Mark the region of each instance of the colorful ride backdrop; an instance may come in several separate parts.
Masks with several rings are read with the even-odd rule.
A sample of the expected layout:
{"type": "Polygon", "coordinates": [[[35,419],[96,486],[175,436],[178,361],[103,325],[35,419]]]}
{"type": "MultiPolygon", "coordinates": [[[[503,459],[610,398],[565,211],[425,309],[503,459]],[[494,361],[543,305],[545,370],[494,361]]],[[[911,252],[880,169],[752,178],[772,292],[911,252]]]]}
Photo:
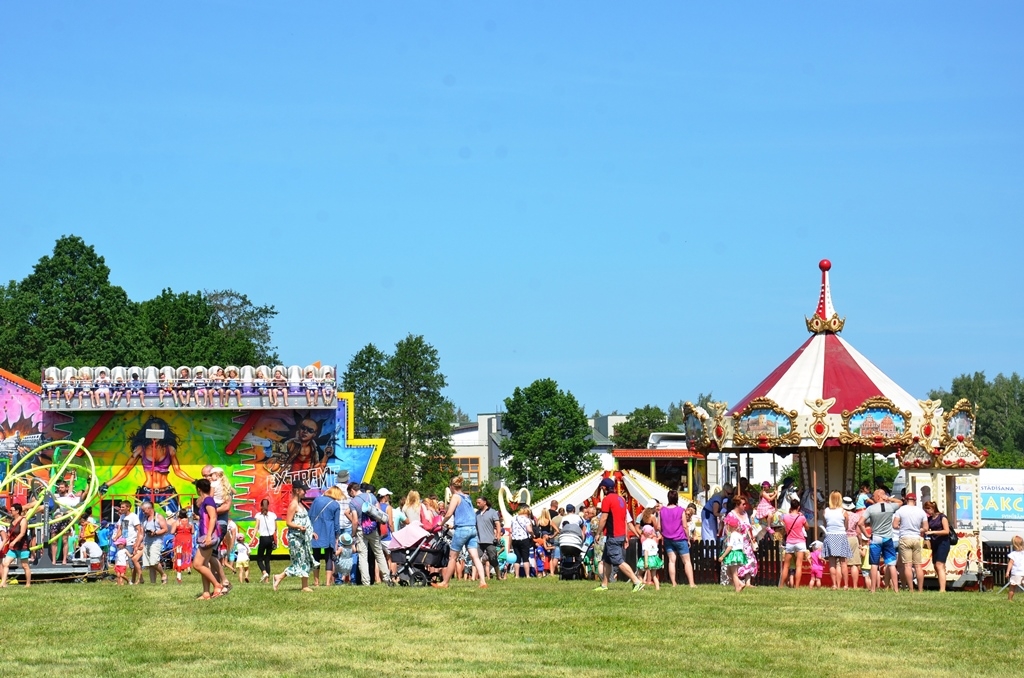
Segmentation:
{"type": "MultiPolygon", "coordinates": [[[[110,519],[111,500],[128,499],[135,503],[149,497],[166,513],[190,507],[195,493],[192,480],[199,477],[205,464],[223,468],[235,492],[231,517],[246,534],[253,535],[254,516],[263,498],[270,501],[270,510],[284,518],[293,481],[301,478],[312,488],[306,497],[314,497],[332,484],[369,481],[384,443],[382,439],[354,439],[353,393],[340,393],[330,407],[282,409],[179,409],[40,411],[38,386],[4,373],[0,377],[0,403],[3,419],[0,423],[0,480],[14,462],[45,440],[84,440],[93,457],[104,501],[97,514],[110,519]],[[34,445],[20,444],[29,439],[34,445]]],[[[27,488],[13,488],[0,498],[4,507],[20,500],[27,488]]],[[[31,463],[40,466],[53,463],[60,452],[47,451],[31,463]]],[[[70,477],[75,487],[84,486],[86,478],[70,477]]],[[[40,468],[40,476],[48,478],[48,470],[40,468]]],[[[285,544],[281,534],[277,543],[285,544]]]]}

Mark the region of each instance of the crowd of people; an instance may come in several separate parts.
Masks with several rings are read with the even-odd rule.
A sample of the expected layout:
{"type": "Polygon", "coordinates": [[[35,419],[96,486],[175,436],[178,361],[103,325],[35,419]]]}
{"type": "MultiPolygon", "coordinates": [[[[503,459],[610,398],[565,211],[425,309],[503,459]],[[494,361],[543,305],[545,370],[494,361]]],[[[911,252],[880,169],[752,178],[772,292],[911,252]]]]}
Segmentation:
{"type": "MultiPolygon", "coordinates": [[[[924,590],[923,548],[927,541],[940,590],[946,591],[945,562],[957,537],[948,517],[930,500],[920,506],[913,491],[896,498],[883,486],[873,490],[865,483],[854,499],[833,490],[822,502],[785,484],[777,488],[766,482],[756,489],[742,478],[737,488],[727,484],[715,493],[706,487],[696,503],[680,504],[678,491],[668,491],[666,505],[653,501],[634,517],[611,478],[602,479],[594,498],[580,507],[553,502],[539,512],[520,505],[507,526],[486,497],[465,494],[461,475],[452,479],[446,501],[412,491],[394,505],[391,491],[367,483],[328,487],[309,504],[305,482],[295,480],[286,514],[278,518],[263,499],[254,520],[254,532],[244,536],[230,516],[234,493],[221,468],[206,466],[195,484],[198,497],[193,508],[164,516],[147,500],[136,509],[129,500],[119,502],[117,520],[101,527],[86,509],[72,533],[60,513],[78,505],[82,497],[58,481],[50,545],[52,562],[77,550],[80,557],[110,559],[118,585],[134,585],[167,583],[171,571],[179,583],[189,571],[201,575],[203,600],[221,597],[232,590],[231,575],[240,583],[250,583],[250,559],[254,556],[260,583],[271,583],[275,592],[287,577],[298,577],[302,592],[321,585],[411,583],[402,567],[411,545],[434,539],[446,556],[422,564],[426,581],[436,588],[448,588],[453,580],[472,580],[482,589],[493,579],[559,576],[565,579],[594,579],[600,582],[595,590],[606,591],[614,578],[631,582],[634,592],[663,584],[695,586],[690,544],[698,539],[718,550],[722,583],[739,592],[752,585],[759,569],[758,548],[768,539],[780,549],[779,587],[801,587],[808,569],[810,587],[822,587],[827,571],[831,589],[898,590],[901,576],[905,589],[924,590]],[[277,548],[278,524],[283,521],[290,564],[276,576],[271,574],[271,554],[277,548]]],[[[28,506],[13,505],[11,525],[0,531],[0,587],[6,586],[10,565],[21,564],[26,586],[31,582],[30,563],[35,536],[27,526],[28,506]]],[[[1015,538],[1006,573],[1013,590],[1024,583],[1024,541],[1015,538]]]]}
{"type": "Polygon", "coordinates": [[[869,484],[863,483],[855,499],[833,490],[824,501],[810,492],[799,492],[788,483],[776,488],[766,480],[757,491],[743,478],[736,489],[726,483],[718,493],[708,492],[701,513],[701,539],[725,543],[722,551],[723,577],[739,591],[751,585],[758,568],[756,549],[759,540],[768,538],[777,542],[783,554],[778,586],[801,587],[805,567],[810,571],[809,586],[820,587],[826,571],[832,589],[856,589],[860,585],[872,592],[886,587],[898,592],[901,576],[906,589],[922,591],[924,585],[923,550],[927,541],[940,591],[946,591],[945,563],[957,537],[954,527],[932,500],[918,507],[918,497],[912,492],[894,497],[881,481],[873,492],[869,484]]]}

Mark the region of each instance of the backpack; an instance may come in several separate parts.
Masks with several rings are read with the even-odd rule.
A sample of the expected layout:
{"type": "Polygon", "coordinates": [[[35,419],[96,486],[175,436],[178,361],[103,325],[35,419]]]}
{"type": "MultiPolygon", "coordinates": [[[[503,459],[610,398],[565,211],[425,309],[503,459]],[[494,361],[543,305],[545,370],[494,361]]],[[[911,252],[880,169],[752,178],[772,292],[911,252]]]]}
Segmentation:
{"type": "Polygon", "coordinates": [[[375,503],[372,497],[365,498],[360,507],[360,526],[364,535],[369,535],[377,531],[379,523],[387,523],[387,516],[375,503]]]}

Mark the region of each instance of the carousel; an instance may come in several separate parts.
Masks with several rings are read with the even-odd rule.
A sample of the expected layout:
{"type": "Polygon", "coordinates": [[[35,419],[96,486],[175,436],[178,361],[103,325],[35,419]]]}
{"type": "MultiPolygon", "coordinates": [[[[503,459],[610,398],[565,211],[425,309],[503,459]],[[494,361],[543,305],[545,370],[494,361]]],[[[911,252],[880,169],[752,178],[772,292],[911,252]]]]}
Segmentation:
{"type": "Polygon", "coordinates": [[[823,500],[833,489],[854,497],[856,483],[868,466],[893,460],[908,471],[908,491],[916,491],[921,501],[933,500],[956,526],[961,539],[951,552],[946,578],[955,579],[975,569],[980,558],[980,489],[977,475],[988,454],[973,447],[974,416],[969,402],[962,401],[945,414],[939,401],[915,399],[841,337],[845,324],[833,307],[829,279],[830,261],[820,261],[821,289],[815,313],[804,321],[811,337],[731,409],[726,402],[712,402],[705,408],[685,403],[684,416],[688,447],[709,455],[734,456],[772,454],[790,458],[800,468],[800,494],[805,513],[817,534],[823,500]],[[957,493],[970,495],[968,512],[958,511],[957,493]]]}

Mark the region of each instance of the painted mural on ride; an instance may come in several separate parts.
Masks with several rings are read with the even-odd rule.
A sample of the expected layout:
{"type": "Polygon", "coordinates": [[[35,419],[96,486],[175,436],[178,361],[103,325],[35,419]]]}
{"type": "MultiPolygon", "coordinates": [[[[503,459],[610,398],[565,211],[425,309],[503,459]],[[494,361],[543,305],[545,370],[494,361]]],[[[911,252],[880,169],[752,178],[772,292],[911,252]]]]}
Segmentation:
{"type": "MultiPolygon", "coordinates": [[[[93,481],[97,486],[96,501],[104,518],[114,502],[125,498],[135,503],[149,499],[166,515],[190,508],[195,494],[193,483],[205,465],[220,467],[234,490],[231,517],[255,543],[254,517],[265,498],[278,516],[285,516],[293,481],[302,480],[311,488],[306,497],[310,500],[332,485],[369,481],[384,443],[381,439],[358,439],[354,432],[354,394],[336,391],[333,367],[214,368],[134,368],[77,367],[44,369],[42,388],[0,380],[4,419],[0,455],[0,503],[7,507],[38,492],[24,473],[53,486],[57,469],[76,491],[93,481]],[[54,463],[80,440],[95,466],[94,474],[73,466],[62,469],[54,463]],[[9,468],[19,463],[19,478],[3,482],[9,468]],[[115,383],[123,374],[125,387],[115,401],[115,383]],[[35,453],[34,448],[52,441],[59,441],[35,453]],[[96,397],[97,386],[104,389],[103,397],[96,397]]],[[[280,522],[278,544],[286,547],[285,528],[280,522]]]]}

